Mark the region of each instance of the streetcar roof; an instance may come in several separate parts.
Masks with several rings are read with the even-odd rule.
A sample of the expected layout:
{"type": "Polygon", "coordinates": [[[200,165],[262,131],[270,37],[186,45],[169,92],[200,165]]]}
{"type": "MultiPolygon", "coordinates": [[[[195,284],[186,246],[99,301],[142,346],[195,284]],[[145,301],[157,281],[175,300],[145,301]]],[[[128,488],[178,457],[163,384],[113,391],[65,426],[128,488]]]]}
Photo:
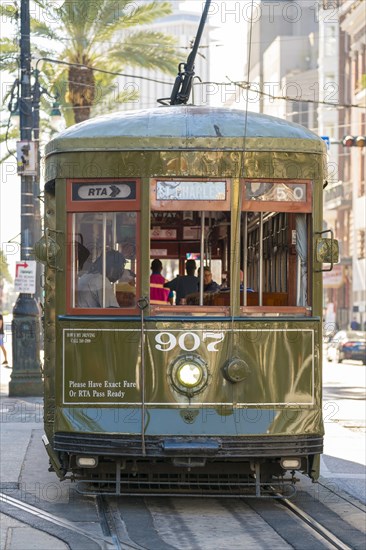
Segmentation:
{"type": "Polygon", "coordinates": [[[303,126],[278,118],[263,114],[219,107],[193,106],[163,106],[151,109],[128,111],[122,111],[96,117],[70,127],[56,136],[46,147],[46,155],[59,152],[71,152],[97,150],[148,150],[191,149],[264,150],[286,150],[324,153],[325,145],[321,138],[303,126]]]}

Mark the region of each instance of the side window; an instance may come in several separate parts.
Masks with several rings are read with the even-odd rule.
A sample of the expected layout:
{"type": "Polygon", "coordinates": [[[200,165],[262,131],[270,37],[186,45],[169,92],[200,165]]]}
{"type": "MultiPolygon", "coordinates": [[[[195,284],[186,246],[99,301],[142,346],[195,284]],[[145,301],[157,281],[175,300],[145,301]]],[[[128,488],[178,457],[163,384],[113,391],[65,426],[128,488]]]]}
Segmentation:
{"type": "Polygon", "coordinates": [[[240,303],[245,314],[259,312],[266,309],[277,314],[295,312],[295,308],[309,308],[311,301],[309,289],[309,241],[311,201],[311,182],[270,182],[256,181],[254,182],[243,182],[243,196],[241,220],[241,284],[240,303]]]}

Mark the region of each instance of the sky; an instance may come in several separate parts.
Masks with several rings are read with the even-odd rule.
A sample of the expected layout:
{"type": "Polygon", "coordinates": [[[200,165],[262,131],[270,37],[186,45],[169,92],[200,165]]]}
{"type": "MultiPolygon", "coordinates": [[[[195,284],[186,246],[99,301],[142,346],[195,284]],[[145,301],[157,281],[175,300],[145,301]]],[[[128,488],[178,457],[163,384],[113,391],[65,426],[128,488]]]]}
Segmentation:
{"type": "MultiPolygon", "coordinates": [[[[249,0],[243,0],[239,2],[232,0],[213,0],[210,7],[209,16],[210,23],[216,27],[211,37],[217,45],[211,55],[212,61],[211,72],[213,81],[224,81],[227,75],[230,79],[243,78],[243,67],[245,63],[245,42],[246,6],[250,5],[249,0]]],[[[20,260],[20,178],[16,173],[16,161],[15,157],[11,157],[0,165],[1,173],[0,196],[0,242],[10,267],[10,274],[15,277],[15,262],[20,260]]],[[[199,0],[172,0],[177,1],[186,9],[202,13],[204,3],[199,0]]],[[[12,84],[13,78],[7,78],[3,76],[1,86],[1,101],[5,92],[12,84]]],[[[1,20],[3,36],[14,36],[14,29],[1,20]]],[[[8,112],[1,113],[2,123],[8,121],[8,112]]],[[[5,154],[6,148],[2,144],[1,151],[1,158],[5,154]]]]}

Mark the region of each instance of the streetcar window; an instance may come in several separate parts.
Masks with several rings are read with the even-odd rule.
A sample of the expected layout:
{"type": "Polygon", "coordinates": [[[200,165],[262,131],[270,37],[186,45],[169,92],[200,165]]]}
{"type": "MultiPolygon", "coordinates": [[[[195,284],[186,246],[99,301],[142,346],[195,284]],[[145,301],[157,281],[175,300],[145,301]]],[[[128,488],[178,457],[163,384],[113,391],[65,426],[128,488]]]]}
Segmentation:
{"type": "Polygon", "coordinates": [[[245,182],[243,193],[243,211],[241,215],[240,264],[241,270],[240,304],[244,314],[259,314],[264,313],[273,314],[305,312],[311,305],[309,287],[309,261],[310,201],[310,184],[306,182],[259,182],[251,183],[245,182]],[[276,210],[267,210],[268,205],[276,210]]]}
{"type": "MultiPolygon", "coordinates": [[[[228,269],[230,234],[230,212],[162,211],[152,211],[151,220],[151,241],[150,258],[151,262],[157,258],[162,262],[163,269],[161,273],[168,284],[180,277],[187,276],[186,267],[187,261],[195,263],[194,274],[190,275],[191,280],[174,286],[167,300],[167,304],[193,306],[211,306],[220,305],[219,295],[223,279],[228,269]],[[201,266],[203,270],[203,293],[200,292],[201,279],[200,274],[201,266]],[[182,295],[181,285],[186,286],[190,288],[182,295]]],[[[156,300],[151,300],[151,304],[155,305],[156,300]]]]}
{"type": "Polygon", "coordinates": [[[83,308],[134,308],[136,304],[136,282],[137,264],[136,252],[137,212],[87,212],[71,214],[72,235],[71,260],[71,299],[72,307],[83,308]]]}
{"type": "MultiPolygon", "coordinates": [[[[210,314],[227,314],[230,300],[230,292],[221,287],[229,269],[231,229],[230,197],[231,193],[231,181],[224,179],[183,179],[152,179],[150,190],[151,206],[150,255],[151,261],[157,258],[163,263],[162,274],[170,291],[166,305],[154,299],[156,291],[150,291],[150,302],[153,314],[166,313],[168,309],[172,313],[194,313],[198,307],[201,315],[205,313],[203,308],[208,307],[210,314]],[[222,296],[224,289],[226,293],[225,301],[222,296]],[[171,306],[181,306],[171,310],[171,306]]],[[[157,284],[150,279],[150,284],[157,284]]]]}

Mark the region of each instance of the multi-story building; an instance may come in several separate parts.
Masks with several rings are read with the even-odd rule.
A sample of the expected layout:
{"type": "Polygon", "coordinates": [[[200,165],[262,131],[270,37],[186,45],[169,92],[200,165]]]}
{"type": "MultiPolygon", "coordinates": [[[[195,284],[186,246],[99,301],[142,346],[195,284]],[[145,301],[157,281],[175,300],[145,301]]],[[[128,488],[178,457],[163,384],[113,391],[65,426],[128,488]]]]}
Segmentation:
{"type": "MultiPolygon", "coordinates": [[[[261,18],[253,22],[250,79],[251,86],[260,90],[257,103],[250,102],[249,108],[302,124],[324,137],[328,145],[328,179],[324,194],[324,229],[333,228],[340,243],[341,261],[330,274],[324,274],[325,301],[329,315],[339,328],[346,328],[354,317],[362,325],[366,322],[365,305],[366,268],[365,245],[366,204],[365,199],[365,147],[343,147],[343,138],[348,134],[352,136],[365,135],[366,112],[365,107],[365,38],[366,0],[320,0],[316,3],[298,2],[262,0],[261,18]],[[273,99],[273,96],[281,96],[287,99],[273,99]]],[[[245,100],[240,105],[245,108],[245,100]]]]}
{"type": "MultiPolygon", "coordinates": [[[[340,0],[339,12],[340,22],[340,44],[339,53],[340,93],[339,126],[343,135],[342,142],[339,146],[339,175],[341,190],[341,199],[351,205],[351,209],[345,209],[349,219],[338,218],[338,229],[342,247],[343,263],[346,259],[351,267],[347,272],[350,282],[348,306],[349,317],[348,322],[353,318],[365,329],[366,317],[365,311],[366,295],[366,246],[365,242],[366,224],[366,149],[365,145],[366,127],[366,2],[362,0],[340,0]],[[356,139],[344,139],[347,135],[356,139]]],[[[340,295],[335,294],[334,298],[339,299],[340,295]]],[[[342,291],[342,286],[338,291],[342,291]]]]}
{"type": "Polygon", "coordinates": [[[314,91],[305,89],[301,73],[316,68],[316,61],[313,48],[317,46],[317,37],[318,23],[314,6],[314,2],[307,0],[300,2],[293,0],[261,0],[260,4],[256,3],[256,11],[253,15],[252,31],[248,24],[248,41],[250,32],[252,40],[251,47],[249,79],[252,87],[259,90],[257,103],[251,101],[249,109],[275,116],[285,116],[289,111],[300,112],[304,108],[297,103],[290,103],[287,107],[283,100],[273,100],[273,96],[281,96],[286,95],[296,98],[302,99],[314,96],[314,91]]]}

